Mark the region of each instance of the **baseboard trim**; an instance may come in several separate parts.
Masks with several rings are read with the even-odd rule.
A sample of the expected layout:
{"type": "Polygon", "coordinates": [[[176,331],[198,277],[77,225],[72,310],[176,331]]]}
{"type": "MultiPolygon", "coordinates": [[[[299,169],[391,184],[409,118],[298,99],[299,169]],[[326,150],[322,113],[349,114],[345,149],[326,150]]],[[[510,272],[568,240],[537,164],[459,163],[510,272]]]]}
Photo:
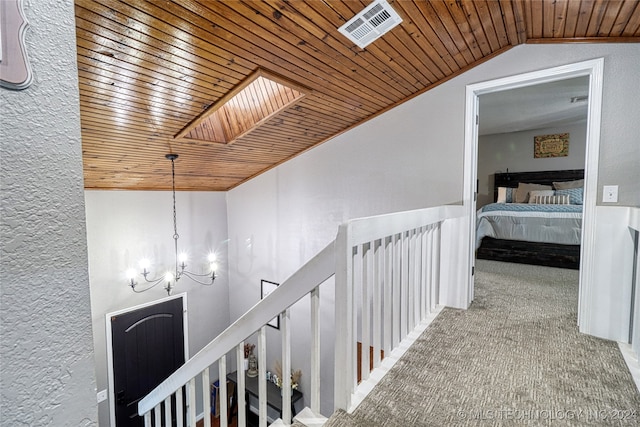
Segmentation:
{"type": "Polygon", "coordinates": [[[634,352],[631,345],[626,343],[618,342],[618,345],[627,366],[632,376],[636,386],[640,393],[640,363],[638,359],[638,355],[634,352]]]}

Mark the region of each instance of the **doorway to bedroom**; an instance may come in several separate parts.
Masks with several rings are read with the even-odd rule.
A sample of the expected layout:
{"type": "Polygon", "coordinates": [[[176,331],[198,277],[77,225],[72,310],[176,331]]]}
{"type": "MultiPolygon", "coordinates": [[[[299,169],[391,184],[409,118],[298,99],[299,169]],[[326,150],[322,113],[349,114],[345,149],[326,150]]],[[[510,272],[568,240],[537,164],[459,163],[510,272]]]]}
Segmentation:
{"type": "MultiPolygon", "coordinates": [[[[590,288],[589,279],[592,266],[597,182],[601,107],[602,103],[602,76],[604,62],[602,58],[523,74],[467,86],[466,98],[465,151],[465,203],[468,207],[470,234],[470,263],[474,266],[469,277],[469,299],[473,300],[476,245],[476,209],[498,200],[505,202],[507,198],[521,203],[512,203],[513,210],[529,208],[529,201],[548,202],[531,204],[550,204],[562,197],[563,201],[573,198],[566,210],[578,210],[573,215],[582,215],[582,226],[574,232],[580,260],[575,267],[579,269],[578,324],[586,320],[590,311],[584,302],[590,288]],[[550,187],[521,187],[512,180],[550,187]],[[556,171],[548,177],[540,177],[540,172],[556,171]],[[538,97],[538,106],[526,106],[527,102],[535,102],[538,97]],[[578,192],[583,195],[582,206],[577,198],[578,192]],[[534,174],[518,177],[515,172],[534,174]],[[520,109],[519,105],[532,111],[527,113],[520,109]],[[558,99],[545,100],[545,94],[558,99]],[[566,97],[563,108],[560,99],[566,97]],[[553,182],[565,182],[555,187],[553,182]],[[557,177],[566,172],[567,176],[557,177]]],[[[532,215],[516,212],[516,216],[537,216],[543,230],[537,233],[556,234],[543,213],[532,215]]],[[[531,246],[520,224],[512,221],[510,227],[525,247],[531,246]]],[[[501,221],[509,224],[505,212],[501,221]]],[[[543,210],[554,207],[537,208],[543,210]]]]}
{"type": "Polygon", "coordinates": [[[579,269],[580,260],[581,228],[588,108],[589,76],[580,76],[572,78],[479,95],[479,111],[477,169],[477,197],[476,258],[562,268],[579,269]]]}

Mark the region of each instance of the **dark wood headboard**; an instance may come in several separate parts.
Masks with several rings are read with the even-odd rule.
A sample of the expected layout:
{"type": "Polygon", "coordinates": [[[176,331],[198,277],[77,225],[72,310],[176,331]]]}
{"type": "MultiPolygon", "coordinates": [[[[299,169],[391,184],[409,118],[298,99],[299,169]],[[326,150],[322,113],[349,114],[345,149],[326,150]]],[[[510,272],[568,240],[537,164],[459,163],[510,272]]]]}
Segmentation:
{"type": "Polygon", "coordinates": [[[494,181],[494,201],[496,201],[498,196],[498,187],[507,187],[516,188],[520,182],[525,183],[530,183],[546,185],[552,185],[553,182],[572,181],[584,178],[584,169],[578,169],[576,170],[539,171],[533,172],[518,172],[496,173],[494,181]]]}

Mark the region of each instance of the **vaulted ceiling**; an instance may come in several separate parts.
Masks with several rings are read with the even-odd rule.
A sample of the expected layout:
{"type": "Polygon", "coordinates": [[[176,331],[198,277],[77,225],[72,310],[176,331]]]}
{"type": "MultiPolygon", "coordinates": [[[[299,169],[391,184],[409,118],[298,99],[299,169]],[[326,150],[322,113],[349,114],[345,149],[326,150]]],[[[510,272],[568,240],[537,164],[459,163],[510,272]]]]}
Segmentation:
{"type": "Polygon", "coordinates": [[[372,1],[295,0],[235,1],[191,0],[75,0],[81,121],[85,187],[89,189],[171,189],[171,166],[164,154],[176,152],[176,185],[179,190],[227,190],[521,43],[607,42],[640,42],[640,2],[636,0],[388,0],[403,22],[362,50],[336,30],[372,1]],[[264,82],[234,100],[236,106],[220,109],[222,103],[238,93],[248,78],[264,72],[278,97],[286,91],[303,96],[280,99],[281,108],[256,87],[267,87],[264,82]],[[215,111],[230,122],[209,121],[215,111]],[[238,131],[229,137],[232,127],[238,131]]]}

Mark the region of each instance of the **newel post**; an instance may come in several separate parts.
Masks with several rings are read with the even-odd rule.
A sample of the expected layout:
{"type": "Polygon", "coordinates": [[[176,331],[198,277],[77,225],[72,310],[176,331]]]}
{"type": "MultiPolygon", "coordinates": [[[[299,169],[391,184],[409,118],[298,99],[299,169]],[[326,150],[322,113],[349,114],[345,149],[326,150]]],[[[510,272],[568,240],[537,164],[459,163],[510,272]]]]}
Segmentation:
{"type": "Polygon", "coordinates": [[[335,246],[336,260],[335,283],[335,337],[334,392],[334,409],[348,410],[351,402],[351,393],[355,377],[353,364],[354,360],[353,302],[354,298],[351,280],[353,276],[353,258],[352,247],[349,241],[349,223],[340,225],[335,246]]]}

